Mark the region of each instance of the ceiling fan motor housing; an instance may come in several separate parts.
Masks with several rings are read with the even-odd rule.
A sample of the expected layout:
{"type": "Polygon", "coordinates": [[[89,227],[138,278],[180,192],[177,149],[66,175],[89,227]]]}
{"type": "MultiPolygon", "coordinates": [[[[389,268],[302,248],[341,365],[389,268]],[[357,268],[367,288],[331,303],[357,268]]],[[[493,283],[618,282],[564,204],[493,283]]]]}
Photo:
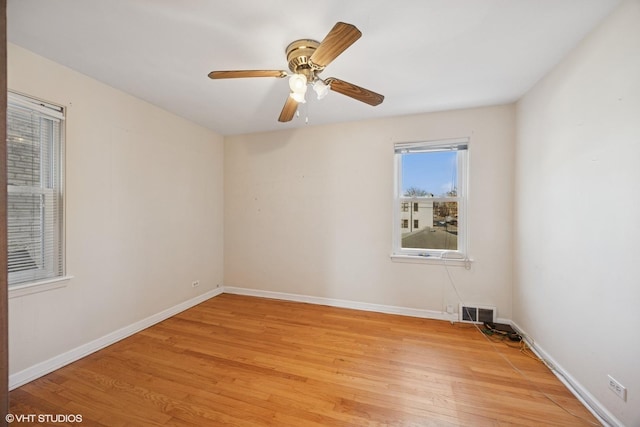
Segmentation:
{"type": "Polygon", "coordinates": [[[287,46],[286,51],[289,69],[294,73],[299,74],[304,74],[308,82],[313,82],[316,78],[316,73],[321,72],[324,68],[310,62],[310,58],[320,43],[314,40],[308,39],[302,39],[292,42],[287,46]]]}

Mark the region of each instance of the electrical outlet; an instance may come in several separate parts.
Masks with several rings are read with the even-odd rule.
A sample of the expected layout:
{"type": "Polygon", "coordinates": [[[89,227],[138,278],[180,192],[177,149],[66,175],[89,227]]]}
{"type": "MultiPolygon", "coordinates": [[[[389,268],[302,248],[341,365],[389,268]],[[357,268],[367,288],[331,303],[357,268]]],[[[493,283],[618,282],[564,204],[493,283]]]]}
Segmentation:
{"type": "Polygon", "coordinates": [[[623,400],[626,401],[626,395],[627,391],[626,387],[625,387],[615,379],[612,376],[608,375],[608,385],[609,389],[610,389],[623,400]]]}
{"type": "Polygon", "coordinates": [[[448,314],[452,314],[454,313],[454,309],[452,304],[451,306],[450,304],[446,306],[446,311],[448,314]]]}
{"type": "Polygon", "coordinates": [[[199,286],[199,280],[194,281],[192,283],[192,287],[194,287],[194,288],[199,286]]]}

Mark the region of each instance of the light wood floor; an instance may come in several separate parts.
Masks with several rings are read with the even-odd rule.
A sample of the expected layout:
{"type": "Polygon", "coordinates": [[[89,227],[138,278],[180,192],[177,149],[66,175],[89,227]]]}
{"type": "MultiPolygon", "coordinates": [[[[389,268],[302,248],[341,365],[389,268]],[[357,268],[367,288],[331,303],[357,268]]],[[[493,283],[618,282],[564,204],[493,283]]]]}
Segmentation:
{"type": "Polygon", "coordinates": [[[223,294],[9,393],[12,414],[82,414],[83,425],[126,426],[167,425],[222,426],[501,426],[511,425],[543,426],[577,426],[600,425],[542,363],[501,342],[493,343],[469,325],[249,297],[223,294]],[[509,360],[527,379],[505,361],[509,360]]]}

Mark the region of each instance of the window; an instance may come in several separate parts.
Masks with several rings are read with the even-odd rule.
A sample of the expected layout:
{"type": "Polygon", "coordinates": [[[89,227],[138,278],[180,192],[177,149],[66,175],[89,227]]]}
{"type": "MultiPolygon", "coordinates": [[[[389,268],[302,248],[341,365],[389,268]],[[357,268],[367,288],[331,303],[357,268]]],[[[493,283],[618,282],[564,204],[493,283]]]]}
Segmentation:
{"type": "Polygon", "coordinates": [[[394,204],[394,223],[403,225],[394,230],[394,255],[408,255],[442,257],[444,253],[456,252],[460,258],[466,257],[466,197],[467,157],[468,139],[463,139],[413,143],[395,143],[396,179],[396,194],[394,204]],[[413,205],[413,209],[409,210],[403,208],[409,203],[413,205]],[[411,224],[411,228],[404,226],[411,224]]]}
{"type": "Polygon", "coordinates": [[[7,114],[7,172],[8,260],[9,286],[32,283],[61,277],[64,273],[63,262],[62,146],[62,132],[63,108],[9,92],[7,114]]]}

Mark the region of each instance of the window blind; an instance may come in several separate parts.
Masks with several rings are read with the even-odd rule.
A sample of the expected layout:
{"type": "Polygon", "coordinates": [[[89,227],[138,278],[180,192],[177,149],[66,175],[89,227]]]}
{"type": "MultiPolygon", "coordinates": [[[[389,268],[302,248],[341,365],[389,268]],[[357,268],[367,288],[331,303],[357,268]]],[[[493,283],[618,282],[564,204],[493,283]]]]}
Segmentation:
{"type": "Polygon", "coordinates": [[[63,275],[62,200],[62,175],[61,148],[62,142],[61,121],[63,117],[63,109],[37,100],[15,94],[9,92],[7,114],[7,157],[8,269],[10,286],[54,278],[63,275]]]}
{"type": "Polygon", "coordinates": [[[468,138],[459,138],[457,139],[441,140],[432,143],[416,142],[398,143],[394,144],[394,150],[396,154],[416,153],[423,152],[449,151],[466,150],[468,147],[468,138]]]}

